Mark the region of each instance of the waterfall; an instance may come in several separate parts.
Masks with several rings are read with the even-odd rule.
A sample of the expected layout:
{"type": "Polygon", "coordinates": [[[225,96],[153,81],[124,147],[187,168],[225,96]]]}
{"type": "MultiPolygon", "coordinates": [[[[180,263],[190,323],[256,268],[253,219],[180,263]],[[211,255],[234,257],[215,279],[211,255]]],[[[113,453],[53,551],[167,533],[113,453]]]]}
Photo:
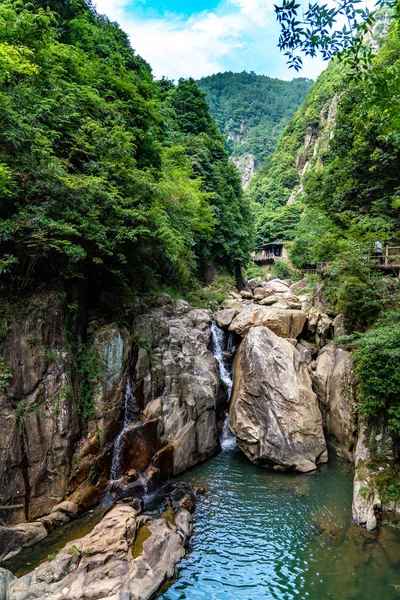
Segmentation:
{"type": "Polygon", "coordinates": [[[125,399],[124,408],[124,424],[121,431],[115,440],[114,444],[110,475],[110,480],[114,481],[120,479],[122,467],[121,463],[123,446],[122,445],[122,439],[127,428],[132,424],[139,414],[139,410],[136,402],[136,398],[133,392],[130,375],[128,374],[126,382],[125,394],[124,399],[125,399]]]}
{"type": "MultiPolygon", "coordinates": [[[[235,349],[233,342],[233,337],[230,333],[226,344],[226,336],[224,330],[218,327],[213,319],[211,326],[211,333],[213,354],[218,363],[219,373],[220,378],[226,387],[228,400],[228,405],[231,398],[233,383],[231,371],[227,364],[227,351],[233,353],[235,349]],[[226,350],[224,349],[226,345],[226,350]]],[[[236,447],[236,439],[229,429],[228,422],[228,413],[227,411],[221,433],[220,442],[222,450],[228,450],[236,447]]]]}
{"type": "Polygon", "coordinates": [[[124,398],[124,421],[123,428],[114,441],[113,453],[110,472],[109,482],[105,490],[101,504],[105,506],[114,502],[111,492],[114,483],[122,480],[122,459],[123,445],[122,443],[123,437],[127,429],[137,418],[140,412],[137,404],[136,397],[132,389],[132,384],[130,376],[128,372],[126,383],[124,398]]]}

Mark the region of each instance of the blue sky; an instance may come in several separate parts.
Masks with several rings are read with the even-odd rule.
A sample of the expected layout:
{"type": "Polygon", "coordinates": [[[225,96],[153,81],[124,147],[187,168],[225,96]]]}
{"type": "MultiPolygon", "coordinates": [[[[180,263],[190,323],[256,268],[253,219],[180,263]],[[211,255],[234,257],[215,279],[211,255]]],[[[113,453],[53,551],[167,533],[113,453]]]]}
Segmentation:
{"type": "MultiPolygon", "coordinates": [[[[180,0],[95,0],[97,10],[119,24],[130,36],[132,47],[151,64],[155,77],[167,76],[172,79],[192,76],[196,78],[227,70],[239,72],[245,70],[290,80],[297,74],[286,67],[285,60],[277,48],[279,33],[271,0],[199,0],[195,2],[180,0]]],[[[304,70],[297,76],[305,76],[315,79],[326,66],[320,59],[310,59],[305,62],[304,70]]]]}

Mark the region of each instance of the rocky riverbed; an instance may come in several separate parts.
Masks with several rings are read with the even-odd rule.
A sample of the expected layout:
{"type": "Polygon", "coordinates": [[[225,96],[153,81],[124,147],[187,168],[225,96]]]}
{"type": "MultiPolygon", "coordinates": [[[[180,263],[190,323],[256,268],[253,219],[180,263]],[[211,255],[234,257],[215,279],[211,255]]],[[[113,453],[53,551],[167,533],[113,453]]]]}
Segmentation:
{"type": "Polygon", "coordinates": [[[50,533],[101,502],[107,513],[92,531],[63,547],[56,556],[15,581],[6,569],[2,571],[3,597],[18,600],[35,598],[131,600],[149,598],[174,572],[176,563],[183,557],[191,529],[191,513],[195,505],[190,491],[181,499],[172,496],[166,509],[151,515],[152,502],[165,482],[218,453],[226,405],[232,386],[229,373],[235,348],[232,397],[229,409],[229,426],[241,451],[256,465],[275,471],[313,472],[328,460],[328,448],[355,465],[353,513],[354,521],[372,531],[383,514],[397,515],[397,505],[383,503],[374,478],[376,469],[392,468],[397,453],[384,422],[371,424],[356,416],[354,371],[350,353],[330,342],[345,332],[342,317],[329,311],[320,288],[303,294],[305,282],[284,281],[270,277],[252,280],[242,292],[232,289],[216,314],[163,294],[150,306],[142,306],[133,316],[130,330],[115,324],[90,324],[88,334],[103,369],[94,384],[95,411],[86,425],[80,421],[73,394],[67,392],[75,383],[69,380],[70,345],[65,341],[63,313],[55,298],[51,298],[46,322],[40,324],[43,307],[34,306],[25,321],[24,328],[10,320],[4,351],[15,372],[10,388],[0,396],[0,407],[4,420],[0,458],[2,508],[0,530],[0,560],[4,561],[46,538],[50,533]],[[218,325],[218,353],[209,338],[218,325]],[[51,354],[45,351],[50,344],[54,350],[51,354]]]}

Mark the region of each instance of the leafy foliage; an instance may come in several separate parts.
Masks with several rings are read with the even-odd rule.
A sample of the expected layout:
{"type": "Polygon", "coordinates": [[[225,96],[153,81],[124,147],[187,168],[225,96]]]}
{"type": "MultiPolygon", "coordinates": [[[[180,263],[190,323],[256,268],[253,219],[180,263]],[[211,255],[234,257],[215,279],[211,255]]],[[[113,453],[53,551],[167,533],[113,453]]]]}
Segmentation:
{"type": "Polygon", "coordinates": [[[225,72],[202,78],[196,83],[205,94],[210,107],[210,111],[226,141],[233,160],[237,162],[240,157],[250,155],[254,157],[255,166],[256,170],[268,156],[274,151],[281,132],[304,98],[312,82],[305,78],[298,78],[291,81],[284,81],[253,73],[244,72],[240,73],[225,72]]]}
{"type": "Polygon", "coordinates": [[[356,363],[356,374],[359,380],[358,393],[358,400],[359,410],[373,418],[383,411],[388,415],[388,425],[392,432],[398,437],[400,436],[400,371],[398,367],[400,359],[400,335],[399,314],[398,309],[384,314],[370,331],[352,341],[356,349],[354,356],[356,363]]]}
{"type": "MultiPolygon", "coordinates": [[[[279,47],[287,58],[288,66],[298,71],[302,68],[303,61],[300,55],[315,57],[319,53],[324,60],[329,60],[336,55],[350,64],[355,72],[369,67],[372,63],[373,49],[368,43],[368,36],[371,32],[374,25],[377,11],[371,12],[367,7],[363,8],[360,0],[339,0],[332,5],[313,3],[309,3],[307,9],[298,14],[302,6],[294,0],[284,0],[280,6],[275,5],[276,16],[281,28],[279,47]]],[[[379,0],[376,4],[380,7],[395,8],[397,0],[379,0]]]]}
{"type": "Polygon", "coordinates": [[[266,160],[252,179],[247,192],[254,216],[256,231],[256,245],[259,246],[267,242],[279,239],[291,240],[295,237],[303,209],[303,200],[302,193],[297,191],[300,185],[304,168],[313,163],[315,142],[324,133],[327,142],[329,138],[329,119],[332,100],[342,87],[343,66],[333,61],[326,71],[322,73],[310,90],[302,106],[295,114],[282,133],[276,151],[266,160]],[[292,203],[287,205],[290,198],[292,203]]]}
{"type": "Polygon", "coordinates": [[[123,282],[130,287],[151,287],[159,279],[184,286],[207,263],[226,264],[233,272],[246,262],[251,245],[250,225],[237,174],[218,135],[203,95],[192,81],[182,82],[176,87],[165,81],[163,87],[153,82],[149,65],[135,54],[123,32],[80,0],[70,3],[39,1],[33,4],[4,0],[0,4],[0,191],[1,204],[0,239],[2,255],[0,270],[8,279],[8,286],[21,292],[53,277],[86,281],[94,291],[123,282]]]}

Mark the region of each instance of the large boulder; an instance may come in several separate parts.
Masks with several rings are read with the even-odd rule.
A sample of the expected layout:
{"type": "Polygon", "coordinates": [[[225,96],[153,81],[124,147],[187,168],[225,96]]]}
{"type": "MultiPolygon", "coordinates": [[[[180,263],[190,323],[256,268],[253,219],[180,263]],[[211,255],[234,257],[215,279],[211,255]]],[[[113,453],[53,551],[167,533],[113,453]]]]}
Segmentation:
{"type": "Polygon", "coordinates": [[[227,327],[231,324],[232,321],[238,313],[239,311],[235,309],[225,309],[218,311],[215,315],[215,320],[218,326],[222,328],[227,327]]]}
{"type": "Polygon", "coordinates": [[[263,326],[267,327],[277,335],[281,337],[290,338],[296,338],[300,335],[307,320],[307,315],[304,311],[278,308],[252,304],[248,306],[234,318],[228,330],[235,332],[243,337],[251,327],[263,326]]]}
{"type": "Polygon", "coordinates": [[[333,448],[342,456],[348,460],[353,460],[353,452],[355,444],[357,431],[357,421],[356,417],[354,365],[350,353],[332,345],[324,347],[320,352],[316,361],[315,372],[313,377],[314,383],[314,389],[317,394],[324,419],[325,429],[329,445],[333,448]]]}
{"type": "Polygon", "coordinates": [[[183,508],[169,509],[168,514],[162,515],[137,517],[135,510],[129,506],[117,504],[88,535],[69,544],[51,561],[43,563],[31,572],[15,581],[10,581],[10,600],[24,600],[43,599],[60,600],[65,599],[74,600],[93,599],[113,600],[127,598],[131,600],[146,600],[153,596],[163,582],[174,575],[175,565],[185,554],[184,546],[191,533],[192,521],[190,513],[183,508]]]}
{"type": "Polygon", "coordinates": [[[47,531],[43,523],[37,522],[32,523],[23,523],[9,527],[0,526],[0,562],[12,557],[20,551],[22,547],[28,547],[43,539],[47,536],[47,531]]]}
{"type": "Polygon", "coordinates": [[[327,462],[327,451],[323,431],[321,414],[316,396],[312,390],[311,380],[306,363],[301,360],[300,354],[289,341],[280,338],[267,328],[258,326],[251,328],[239,349],[235,365],[234,389],[229,415],[229,426],[237,438],[239,448],[256,464],[278,470],[296,470],[302,472],[314,471],[318,463],[327,462]]]}

